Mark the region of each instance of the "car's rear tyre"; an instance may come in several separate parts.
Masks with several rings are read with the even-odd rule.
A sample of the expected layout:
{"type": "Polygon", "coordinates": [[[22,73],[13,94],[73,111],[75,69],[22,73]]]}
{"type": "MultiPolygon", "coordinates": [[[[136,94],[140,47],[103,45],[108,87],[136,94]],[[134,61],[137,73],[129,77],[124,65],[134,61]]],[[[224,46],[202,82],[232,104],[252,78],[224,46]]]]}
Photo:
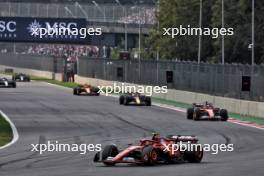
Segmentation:
{"type": "Polygon", "coordinates": [[[203,151],[202,147],[197,146],[197,150],[196,151],[194,146],[192,150],[193,151],[185,151],[184,154],[184,159],[189,162],[192,163],[200,163],[203,157],[203,151]]]}
{"type": "Polygon", "coordinates": [[[142,158],[145,163],[145,164],[150,165],[152,165],[157,164],[158,160],[158,152],[157,150],[153,148],[154,147],[150,145],[145,147],[144,147],[142,151],[142,157],[144,158],[142,158]]]}
{"type": "MultiPolygon", "coordinates": [[[[105,146],[102,152],[102,159],[103,161],[107,159],[109,157],[114,157],[119,153],[118,148],[114,145],[108,145],[106,146],[105,146]]],[[[104,164],[108,166],[112,166],[116,164],[115,163],[105,162],[103,162],[104,164]]]]}
{"type": "Polygon", "coordinates": [[[221,121],[227,121],[228,119],[228,111],[225,109],[221,109],[220,111],[221,121]]]}
{"type": "Polygon", "coordinates": [[[194,111],[193,108],[188,108],[187,111],[187,119],[189,120],[193,119],[193,115],[194,111]]]}
{"type": "Polygon", "coordinates": [[[12,86],[14,88],[16,88],[16,83],[13,83],[12,86]]]}
{"type": "Polygon", "coordinates": [[[124,102],[122,103],[126,106],[129,104],[128,99],[127,97],[124,97],[124,102]]]}

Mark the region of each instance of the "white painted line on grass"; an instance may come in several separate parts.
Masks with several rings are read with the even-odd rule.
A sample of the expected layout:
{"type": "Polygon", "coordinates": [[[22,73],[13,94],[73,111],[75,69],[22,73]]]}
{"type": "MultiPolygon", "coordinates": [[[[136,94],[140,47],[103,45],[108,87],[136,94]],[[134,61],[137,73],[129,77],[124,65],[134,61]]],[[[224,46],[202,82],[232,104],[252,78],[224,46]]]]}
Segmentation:
{"type": "Polygon", "coordinates": [[[17,141],[19,138],[18,132],[17,129],[14,124],[5,113],[3,113],[0,109],[0,113],[3,118],[10,124],[12,130],[13,136],[13,137],[12,141],[5,145],[1,147],[0,146],[0,150],[8,147],[12,145],[17,142],[17,141]]]}

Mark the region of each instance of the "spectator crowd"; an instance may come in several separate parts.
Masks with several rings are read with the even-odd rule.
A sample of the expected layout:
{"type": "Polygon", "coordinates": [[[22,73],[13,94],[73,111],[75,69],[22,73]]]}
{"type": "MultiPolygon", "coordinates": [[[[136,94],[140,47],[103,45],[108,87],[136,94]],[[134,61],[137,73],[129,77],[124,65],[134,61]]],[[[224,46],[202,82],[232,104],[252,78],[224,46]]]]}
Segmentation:
{"type": "Polygon", "coordinates": [[[99,56],[99,49],[97,46],[83,45],[71,45],[53,44],[41,44],[39,45],[33,45],[28,47],[28,49],[22,54],[35,54],[52,56],[61,57],[65,56],[66,57],[78,57],[82,56],[97,57],[99,56]]]}

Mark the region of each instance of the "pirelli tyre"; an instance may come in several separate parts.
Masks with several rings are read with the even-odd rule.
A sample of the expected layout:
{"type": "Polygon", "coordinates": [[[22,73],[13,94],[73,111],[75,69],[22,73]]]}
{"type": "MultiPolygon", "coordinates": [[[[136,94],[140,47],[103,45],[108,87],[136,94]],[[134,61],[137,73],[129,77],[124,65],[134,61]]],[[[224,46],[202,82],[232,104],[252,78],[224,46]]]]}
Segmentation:
{"type": "Polygon", "coordinates": [[[195,108],[194,111],[193,116],[193,120],[197,121],[200,120],[201,113],[200,108],[195,108]]]}
{"type": "Polygon", "coordinates": [[[187,110],[187,114],[186,115],[188,120],[192,120],[193,119],[194,109],[192,108],[188,108],[187,110]]]}
{"type": "Polygon", "coordinates": [[[94,86],[93,91],[95,94],[95,96],[100,96],[100,91],[99,93],[100,89],[96,87],[95,88],[94,86]]]}
{"type": "Polygon", "coordinates": [[[150,165],[154,165],[158,163],[158,156],[159,152],[154,148],[152,147],[154,146],[151,145],[144,147],[142,151],[142,160],[143,160],[145,164],[150,165]]]}
{"type": "Polygon", "coordinates": [[[73,91],[73,95],[80,95],[80,90],[78,88],[74,88],[73,91]]]}
{"type": "Polygon", "coordinates": [[[13,82],[11,87],[14,88],[16,88],[16,82],[13,82]]]}
{"type": "Polygon", "coordinates": [[[229,117],[228,116],[228,111],[225,109],[221,109],[220,112],[221,121],[227,121],[229,117]]]}
{"type": "MultiPolygon", "coordinates": [[[[114,157],[119,153],[118,148],[114,145],[107,145],[107,147],[106,145],[102,151],[102,161],[106,160],[108,157],[114,157]]],[[[108,166],[112,166],[116,164],[115,163],[103,162],[104,164],[108,166]]]]}
{"type": "Polygon", "coordinates": [[[74,87],[73,91],[73,95],[77,95],[77,91],[74,87]]]}
{"type": "Polygon", "coordinates": [[[100,160],[100,152],[97,152],[94,157],[93,161],[95,162],[99,162],[100,160]]]}
{"type": "Polygon", "coordinates": [[[119,103],[120,105],[124,104],[124,96],[120,96],[119,99],[119,103]]]}
{"type": "Polygon", "coordinates": [[[126,106],[129,105],[129,98],[128,97],[124,97],[124,102],[122,103],[126,106]]]}
{"type": "Polygon", "coordinates": [[[188,151],[188,150],[184,152],[184,159],[189,162],[192,163],[200,163],[203,157],[203,150],[201,146],[199,145],[193,145],[195,146],[191,149],[193,150],[188,151]]]}
{"type": "Polygon", "coordinates": [[[145,102],[146,106],[151,106],[152,105],[151,100],[151,98],[150,97],[146,97],[145,102]]]}

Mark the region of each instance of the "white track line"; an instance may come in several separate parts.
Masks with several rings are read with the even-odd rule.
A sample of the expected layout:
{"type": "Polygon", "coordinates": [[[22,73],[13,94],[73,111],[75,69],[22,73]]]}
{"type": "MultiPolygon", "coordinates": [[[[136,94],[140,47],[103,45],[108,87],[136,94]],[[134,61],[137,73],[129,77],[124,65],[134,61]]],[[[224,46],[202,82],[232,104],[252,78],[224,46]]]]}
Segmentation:
{"type": "Polygon", "coordinates": [[[3,118],[9,123],[12,129],[13,137],[12,141],[5,145],[1,147],[0,146],[0,150],[8,147],[15,143],[16,143],[19,138],[18,132],[17,129],[14,124],[5,113],[3,113],[0,109],[0,113],[3,118]]]}

